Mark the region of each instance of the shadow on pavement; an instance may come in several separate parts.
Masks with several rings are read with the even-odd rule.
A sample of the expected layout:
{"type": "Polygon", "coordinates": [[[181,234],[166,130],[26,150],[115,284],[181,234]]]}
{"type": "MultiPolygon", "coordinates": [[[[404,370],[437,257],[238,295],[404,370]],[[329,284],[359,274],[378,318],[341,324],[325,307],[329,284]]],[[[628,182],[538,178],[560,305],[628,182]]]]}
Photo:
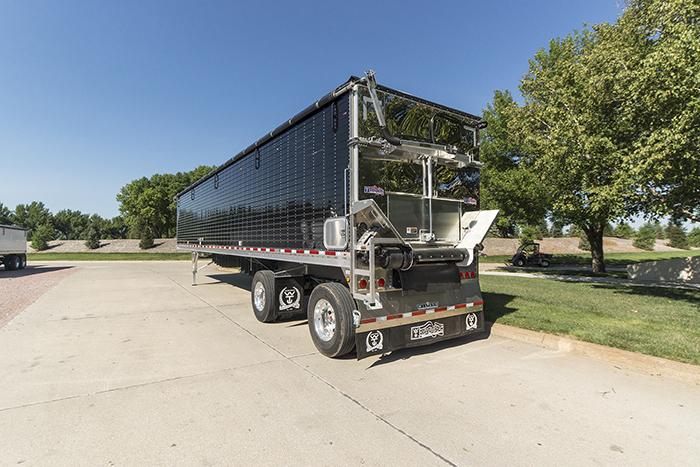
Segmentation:
{"type": "Polygon", "coordinates": [[[33,266],[28,264],[25,269],[10,271],[4,269],[0,269],[0,279],[5,278],[14,278],[25,277],[40,274],[44,274],[62,270],[70,269],[74,269],[76,266],[52,266],[48,267],[44,266],[33,266]]]}
{"type": "MultiPolygon", "coordinates": [[[[450,339],[422,346],[396,350],[381,356],[366,369],[368,369],[402,360],[407,360],[414,356],[418,356],[438,352],[442,350],[465,345],[474,342],[488,339],[490,335],[490,326],[484,332],[471,334],[453,339],[450,339]]],[[[340,359],[345,359],[356,358],[356,353],[353,352],[340,359]]]]}
{"type": "Polygon", "coordinates": [[[244,273],[226,273],[222,274],[216,274],[206,275],[210,278],[221,282],[226,283],[250,292],[251,291],[252,277],[244,273]]]}

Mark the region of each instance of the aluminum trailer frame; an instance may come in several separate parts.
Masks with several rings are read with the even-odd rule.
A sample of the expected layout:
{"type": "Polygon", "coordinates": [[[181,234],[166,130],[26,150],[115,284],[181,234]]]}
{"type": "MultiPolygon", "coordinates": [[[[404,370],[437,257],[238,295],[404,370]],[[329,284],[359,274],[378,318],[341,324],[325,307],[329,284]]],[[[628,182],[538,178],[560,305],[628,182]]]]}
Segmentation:
{"type": "Polygon", "coordinates": [[[371,71],[362,78],[352,78],[177,195],[178,213],[178,250],[192,252],[192,272],[195,285],[199,254],[210,254],[220,266],[235,266],[254,275],[251,296],[255,316],[263,323],[293,313],[303,312],[303,295],[309,295],[308,317],[311,337],[320,352],[330,357],[342,355],[357,347],[357,359],[484,330],[483,303],[478,282],[478,249],[498,211],[478,211],[478,131],[485,126],[479,117],[378,85],[371,71]],[[422,185],[392,192],[370,184],[376,174],[410,165],[421,172],[422,185]],[[405,128],[411,114],[423,123],[412,128],[424,136],[393,135],[391,129],[405,128]],[[447,134],[456,141],[453,145],[440,142],[436,139],[447,134]],[[446,174],[454,178],[449,184],[437,181],[446,174]],[[459,191],[470,195],[463,199],[453,194],[459,191]],[[453,197],[438,196],[440,191],[453,197]]]}

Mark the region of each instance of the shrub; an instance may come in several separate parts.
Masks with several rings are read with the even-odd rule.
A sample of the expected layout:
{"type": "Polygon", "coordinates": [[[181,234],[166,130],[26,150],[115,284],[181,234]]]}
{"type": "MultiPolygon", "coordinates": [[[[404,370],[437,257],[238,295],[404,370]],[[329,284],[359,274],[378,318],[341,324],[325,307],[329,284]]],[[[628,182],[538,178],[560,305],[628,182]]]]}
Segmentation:
{"type": "Polygon", "coordinates": [[[95,228],[92,226],[87,230],[86,237],[85,246],[89,249],[96,249],[100,247],[100,238],[99,234],[95,228]]]}
{"type": "Polygon", "coordinates": [[[591,246],[589,241],[585,233],[582,233],[580,237],[578,248],[585,251],[591,251],[591,246]]]}
{"type": "Polygon", "coordinates": [[[147,228],[142,230],[141,239],[139,243],[139,248],[143,250],[149,249],[155,247],[153,236],[150,229],[147,228]]]}
{"type": "Polygon", "coordinates": [[[571,225],[568,230],[567,233],[567,237],[573,238],[578,237],[580,237],[583,233],[582,229],[579,226],[575,225],[571,225]]]}
{"type": "Polygon", "coordinates": [[[654,231],[651,227],[641,226],[635,237],[633,242],[633,246],[637,248],[649,251],[653,251],[655,245],[656,239],[656,235],[654,231]]]}
{"type": "Polygon", "coordinates": [[[666,235],[669,240],[667,246],[680,249],[689,249],[689,245],[685,230],[682,226],[670,224],[666,229],[666,235]]]}
{"type": "Polygon", "coordinates": [[[614,235],[614,230],[611,224],[608,221],[604,227],[603,236],[606,237],[613,237],[614,235]]]}
{"type": "Polygon", "coordinates": [[[634,237],[634,231],[628,223],[619,223],[614,230],[614,235],[619,238],[624,238],[626,239],[634,237]]]}
{"type": "Polygon", "coordinates": [[[48,223],[38,227],[33,233],[32,237],[31,246],[34,250],[41,251],[48,249],[48,242],[54,238],[55,232],[52,226],[48,223]]]}
{"type": "Polygon", "coordinates": [[[687,236],[689,245],[691,247],[700,247],[700,227],[696,227],[691,230],[687,236]]]}
{"type": "Polygon", "coordinates": [[[536,235],[536,231],[534,227],[530,226],[525,226],[522,230],[518,237],[521,244],[532,242],[535,240],[536,235]]]}

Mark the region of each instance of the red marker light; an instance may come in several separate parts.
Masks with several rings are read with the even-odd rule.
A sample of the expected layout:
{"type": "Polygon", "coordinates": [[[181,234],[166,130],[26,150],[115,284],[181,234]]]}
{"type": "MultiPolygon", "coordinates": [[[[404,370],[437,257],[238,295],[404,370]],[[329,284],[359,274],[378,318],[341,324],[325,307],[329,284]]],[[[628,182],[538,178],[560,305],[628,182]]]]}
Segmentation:
{"type": "Polygon", "coordinates": [[[471,278],[475,278],[476,274],[475,271],[472,271],[471,274],[471,278]]]}
{"type": "Polygon", "coordinates": [[[378,286],[380,287],[384,287],[385,283],[385,279],[384,278],[380,278],[377,283],[378,286]]]}
{"type": "Polygon", "coordinates": [[[360,280],[359,285],[361,289],[366,289],[367,287],[367,281],[365,279],[361,279],[363,280],[360,280]]]}

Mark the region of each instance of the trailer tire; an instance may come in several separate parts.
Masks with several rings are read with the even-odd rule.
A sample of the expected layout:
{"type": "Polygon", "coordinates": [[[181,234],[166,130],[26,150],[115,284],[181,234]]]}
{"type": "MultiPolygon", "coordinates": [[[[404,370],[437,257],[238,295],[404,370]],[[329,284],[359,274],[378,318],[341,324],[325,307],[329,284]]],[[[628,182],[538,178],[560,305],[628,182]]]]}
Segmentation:
{"type": "Polygon", "coordinates": [[[19,257],[16,255],[10,255],[5,257],[4,261],[5,267],[6,270],[11,271],[17,270],[19,267],[19,257]]]}
{"type": "Polygon", "coordinates": [[[548,267],[550,263],[549,262],[548,260],[544,259],[540,262],[541,266],[546,268],[547,267],[548,267]]]}
{"type": "Polygon", "coordinates": [[[342,356],[352,351],[355,343],[355,329],[353,315],[355,304],[348,288],[339,283],[328,282],[315,287],[311,294],[308,306],[308,321],[310,333],[315,346],[324,355],[332,358],[342,356]]]}
{"type": "Polygon", "coordinates": [[[23,269],[25,268],[27,263],[26,256],[26,255],[22,254],[24,255],[20,255],[19,260],[19,269],[23,269]]]}
{"type": "Polygon", "coordinates": [[[260,322],[266,323],[273,322],[277,316],[277,312],[275,304],[275,278],[273,272],[266,270],[260,270],[255,273],[251,287],[251,298],[253,310],[256,317],[260,322]]]}

